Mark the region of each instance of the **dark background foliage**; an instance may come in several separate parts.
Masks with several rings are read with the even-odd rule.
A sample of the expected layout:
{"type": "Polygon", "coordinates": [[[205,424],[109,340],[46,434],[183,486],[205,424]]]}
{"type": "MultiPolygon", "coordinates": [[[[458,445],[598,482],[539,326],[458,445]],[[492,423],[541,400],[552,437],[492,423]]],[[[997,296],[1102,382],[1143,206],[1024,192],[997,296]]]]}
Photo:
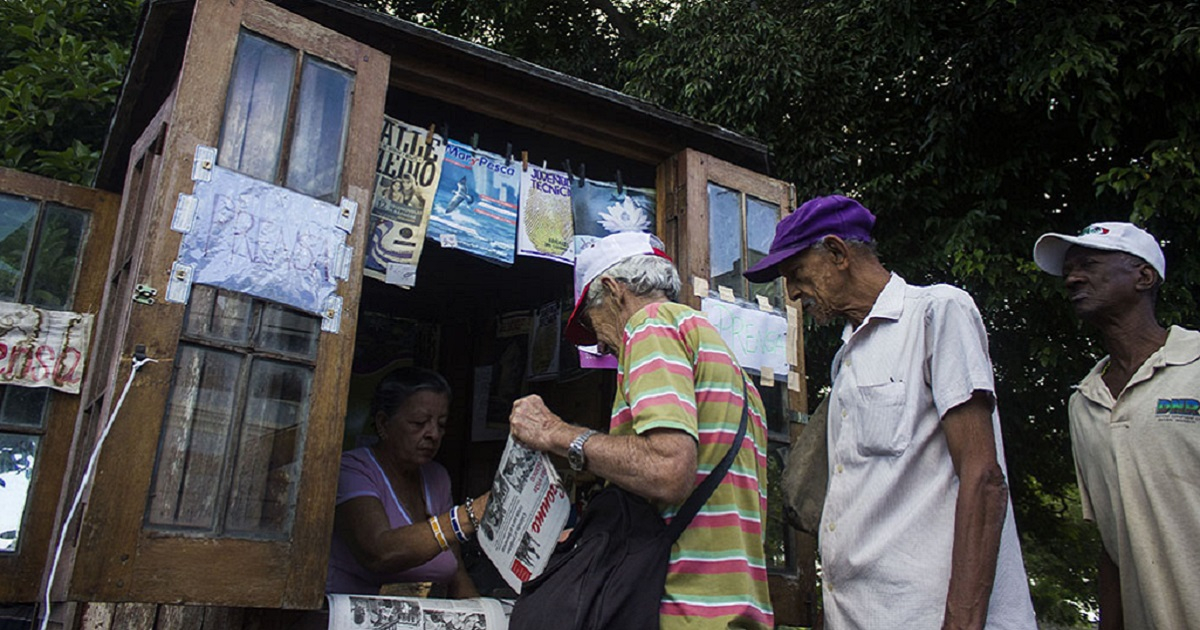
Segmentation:
{"type": "MultiPolygon", "coordinates": [[[[1200,129],[1200,3],[1049,0],[887,2],[882,0],[679,0],[359,0],[363,4],[762,139],[771,146],[774,176],[795,183],[800,199],[837,192],[858,197],[879,216],[876,232],[885,264],[914,283],[949,282],[972,293],[989,328],[1014,506],[1040,619],[1083,624],[1079,605],[1094,605],[1095,532],[1080,520],[1064,406],[1072,386],[1103,352],[1072,316],[1057,280],[1037,271],[1029,257],[1034,240],[1046,230],[1074,232],[1097,220],[1133,220],[1163,239],[1169,268],[1158,312],[1163,323],[1196,327],[1197,305],[1191,290],[1199,278],[1200,170],[1195,159],[1200,129]]],[[[9,0],[0,6],[0,132],[6,139],[0,164],[76,181],[88,181],[102,142],[136,20],[138,0],[9,0]]],[[[808,329],[809,387],[815,399],[829,383],[827,367],[838,342],[838,329],[808,329]]]]}

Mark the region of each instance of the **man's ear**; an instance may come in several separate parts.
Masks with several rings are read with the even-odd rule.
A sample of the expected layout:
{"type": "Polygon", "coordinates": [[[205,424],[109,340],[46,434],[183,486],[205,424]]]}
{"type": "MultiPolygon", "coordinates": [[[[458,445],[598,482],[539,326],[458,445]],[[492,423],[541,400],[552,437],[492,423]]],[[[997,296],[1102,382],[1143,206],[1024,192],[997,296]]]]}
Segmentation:
{"type": "Polygon", "coordinates": [[[1140,291],[1152,290],[1161,282],[1157,272],[1149,263],[1141,262],[1138,267],[1138,276],[1135,284],[1135,288],[1140,291]]]}
{"type": "Polygon", "coordinates": [[[835,235],[830,235],[823,238],[822,241],[825,248],[830,254],[836,267],[842,269],[847,266],[850,256],[850,247],[843,239],[835,235]]]}
{"type": "Polygon", "coordinates": [[[606,294],[620,304],[624,298],[624,293],[620,291],[623,287],[620,283],[611,277],[606,276],[600,278],[603,287],[604,287],[606,294]]]}

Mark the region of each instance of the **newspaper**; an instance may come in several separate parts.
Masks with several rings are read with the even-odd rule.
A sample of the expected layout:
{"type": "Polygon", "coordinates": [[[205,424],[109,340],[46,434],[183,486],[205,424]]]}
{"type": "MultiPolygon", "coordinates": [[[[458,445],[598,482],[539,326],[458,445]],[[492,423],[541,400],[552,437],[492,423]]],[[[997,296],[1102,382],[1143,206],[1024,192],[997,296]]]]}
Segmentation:
{"type": "Polygon", "coordinates": [[[350,595],[346,594],[329,594],[329,630],[507,630],[510,607],[500,600],[485,598],[455,600],[422,598],[350,595]]]}
{"type": "Polygon", "coordinates": [[[478,536],[479,544],[509,585],[519,594],[522,584],[543,572],[570,513],[570,502],[556,471],[545,453],[533,451],[515,441],[510,435],[492,486],[491,494],[478,536]]]}

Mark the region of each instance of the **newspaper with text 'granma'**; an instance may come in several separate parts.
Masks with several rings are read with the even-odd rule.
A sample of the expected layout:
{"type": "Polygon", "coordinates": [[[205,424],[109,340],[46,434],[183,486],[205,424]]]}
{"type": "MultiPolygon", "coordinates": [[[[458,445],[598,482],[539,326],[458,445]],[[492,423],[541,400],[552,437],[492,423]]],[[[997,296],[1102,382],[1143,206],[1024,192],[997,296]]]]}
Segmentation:
{"type": "Polygon", "coordinates": [[[570,501],[548,455],[530,449],[516,441],[510,435],[492,486],[490,499],[478,533],[479,544],[509,585],[519,594],[523,583],[540,574],[545,568],[570,515],[570,501]]]}

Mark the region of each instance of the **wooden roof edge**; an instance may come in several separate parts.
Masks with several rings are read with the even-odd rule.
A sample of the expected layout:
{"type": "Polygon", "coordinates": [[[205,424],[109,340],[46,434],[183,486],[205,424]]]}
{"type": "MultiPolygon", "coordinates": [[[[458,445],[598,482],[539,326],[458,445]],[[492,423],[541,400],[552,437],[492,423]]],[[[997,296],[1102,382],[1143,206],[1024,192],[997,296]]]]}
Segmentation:
{"type": "Polygon", "coordinates": [[[608,87],[590,82],[466,40],[393,16],[341,0],[270,0],[282,6],[309,4],[321,5],[380,25],[418,39],[435,47],[447,48],[464,57],[505,70],[512,74],[527,76],[576,94],[580,97],[604,102],[618,109],[625,110],[677,129],[687,136],[705,136],[710,140],[695,148],[711,151],[714,145],[722,145],[733,155],[719,156],[729,160],[735,155],[743,160],[755,156],[754,163],[746,165],[766,173],[768,166],[768,147],[764,142],[714,124],[690,117],[608,87]]]}
{"type": "MultiPolygon", "coordinates": [[[[681,144],[769,175],[769,153],[765,143],[714,124],[695,119],[607,87],[587,81],[415,23],[341,0],[269,0],[295,13],[319,7],[343,14],[349,18],[366,21],[420,42],[426,47],[447,51],[465,61],[511,76],[527,77],[577,99],[605,105],[610,116],[631,115],[664,128],[663,133],[680,139],[681,144]]],[[[118,192],[123,185],[128,150],[140,130],[132,128],[140,122],[135,115],[147,87],[147,77],[154,72],[163,25],[183,11],[189,11],[196,0],[145,0],[137,29],[134,47],[110,125],[94,180],[95,187],[118,192]]]]}
{"type": "Polygon", "coordinates": [[[133,47],[110,122],[93,182],[94,187],[119,192],[123,186],[128,150],[142,130],[130,128],[137,122],[133,114],[144,91],[146,77],[157,59],[155,43],[163,36],[161,25],[184,10],[189,10],[196,0],[147,0],[143,5],[136,30],[133,47]],[[163,11],[158,8],[167,5],[171,10],[163,11]],[[154,50],[147,49],[143,44],[150,44],[154,50]],[[148,28],[148,25],[156,25],[161,28],[148,28]]]}

